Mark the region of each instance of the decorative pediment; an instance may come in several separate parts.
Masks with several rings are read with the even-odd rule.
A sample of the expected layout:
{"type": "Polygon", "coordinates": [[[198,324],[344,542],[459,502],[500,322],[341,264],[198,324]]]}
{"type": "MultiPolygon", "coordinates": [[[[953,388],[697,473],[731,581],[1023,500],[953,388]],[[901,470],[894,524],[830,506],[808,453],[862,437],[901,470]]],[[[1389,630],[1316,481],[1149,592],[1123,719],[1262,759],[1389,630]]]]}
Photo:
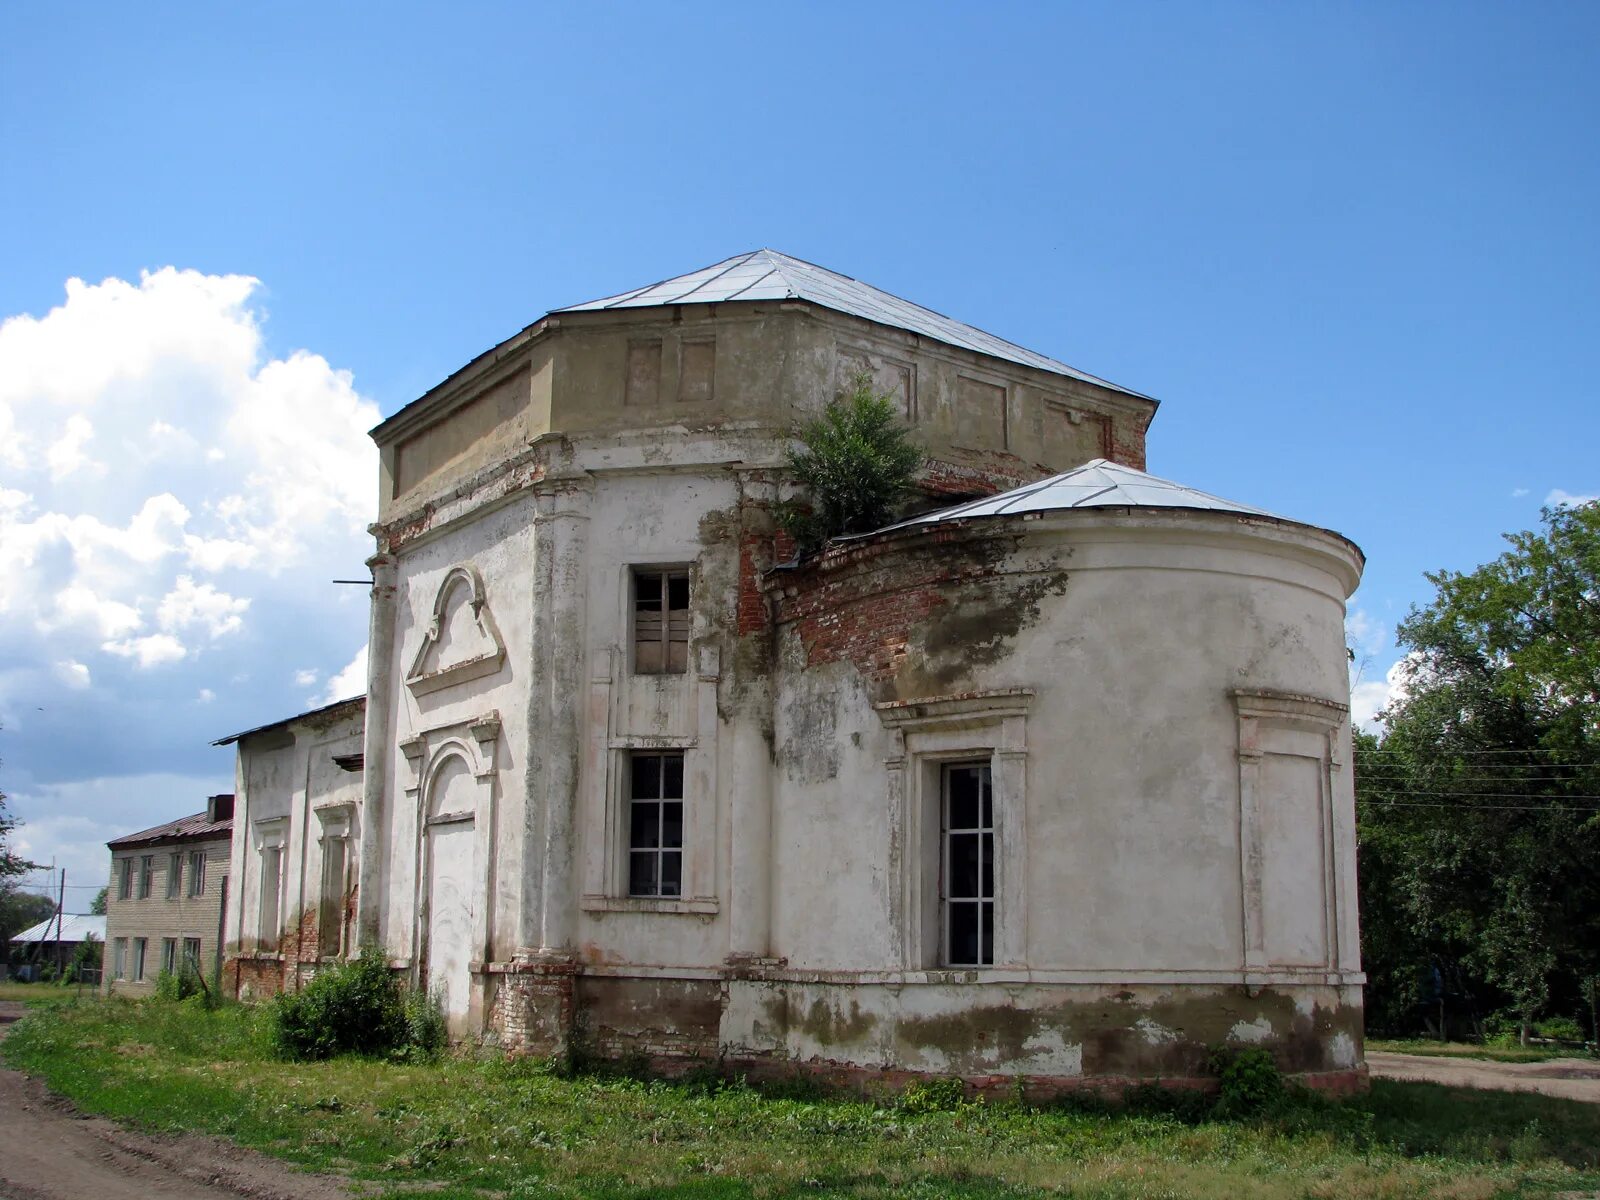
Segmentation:
{"type": "Polygon", "coordinates": [[[432,620],[405,680],[413,695],[421,695],[496,673],[504,663],[506,648],[489,609],[480,575],[470,566],[455,566],[444,576],[434,602],[432,620]]]}

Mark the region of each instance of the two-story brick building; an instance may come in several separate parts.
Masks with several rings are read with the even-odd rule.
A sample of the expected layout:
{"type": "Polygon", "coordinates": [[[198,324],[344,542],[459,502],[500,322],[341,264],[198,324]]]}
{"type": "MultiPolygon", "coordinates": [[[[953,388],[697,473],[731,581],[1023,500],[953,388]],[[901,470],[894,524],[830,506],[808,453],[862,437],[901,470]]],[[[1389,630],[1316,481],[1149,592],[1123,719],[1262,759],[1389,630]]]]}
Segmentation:
{"type": "Polygon", "coordinates": [[[107,897],[104,990],[135,995],[150,993],[161,971],[177,972],[188,962],[209,978],[220,964],[221,926],[228,889],[234,798],[232,794],[209,796],[205,811],[110,841],[111,873],[107,897]]]}

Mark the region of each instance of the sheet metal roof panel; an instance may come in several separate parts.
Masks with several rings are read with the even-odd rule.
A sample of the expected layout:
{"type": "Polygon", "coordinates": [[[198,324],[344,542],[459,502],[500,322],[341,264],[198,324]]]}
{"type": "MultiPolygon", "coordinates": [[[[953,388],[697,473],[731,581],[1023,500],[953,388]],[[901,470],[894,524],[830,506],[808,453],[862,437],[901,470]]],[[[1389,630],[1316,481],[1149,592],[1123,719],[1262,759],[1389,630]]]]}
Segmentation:
{"type": "Polygon", "coordinates": [[[62,914],[59,935],[56,928],[57,917],[53,916],[11,937],[12,943],[80,942],[91,936],[103,942],[106,934],[106,916],[90,914],[62,914]]]}
{"type": "Polygon", "coordinates": [[[852,278],[769,248],[732,257],[719,263],[642,288],[555,310],[559,313],[696,303],[793,299],[805,301],[965,349],[1101,386],[1146,400],[1150,397],[1085,372],[852,278]]]}
{"type": "Polygon", "coordinates": [[[1278,520],[1288,520],[1265,510],[1225,499],[1101,458],[1055,476],[1002,493],[920,515],[887,528],[899,529],[973,518],[1045,512],[1065,509],[1101,507],[1164,508],[1229,512],[1278,520]]]}

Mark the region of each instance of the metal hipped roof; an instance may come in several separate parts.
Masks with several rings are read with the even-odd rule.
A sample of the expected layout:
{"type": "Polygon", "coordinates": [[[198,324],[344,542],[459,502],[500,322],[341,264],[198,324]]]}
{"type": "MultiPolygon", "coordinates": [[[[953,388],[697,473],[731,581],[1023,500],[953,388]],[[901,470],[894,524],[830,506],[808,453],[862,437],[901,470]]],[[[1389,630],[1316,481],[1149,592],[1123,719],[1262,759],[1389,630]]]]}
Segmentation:
{"type": "Polygon", "coordinates": [[[91,936],[103,942],[106,936],[106,915],[64,914],[61,918],[61,928],[58,934],[56,926],[58,918],[54,915],[10,938],[13,943],[53,943],[59,941],[63,943],[80,942],[91,936]]]}
{"type": "Polygon", "coordinates": [[[1081,466],[1049,478],[998,494],[914,517],[887,528],[896,529],[972,518],[1045,512],[1064,509],[1103,507],[1163,508],[1227,512],[1285,520],[1265,510],[1223,499],[1104,459],[1095,459],[1081,466]]]}
{"type": "Polygon", "coordinates": [[[799,300],[920,335],[936,341],[1094,384],[1146,400],[1150,397],[1092,375],[844,275],[768,248],[731,257],[711,266],[621,294],[553,310],[557,313],[607,310],[693,303],[799,300]]]}

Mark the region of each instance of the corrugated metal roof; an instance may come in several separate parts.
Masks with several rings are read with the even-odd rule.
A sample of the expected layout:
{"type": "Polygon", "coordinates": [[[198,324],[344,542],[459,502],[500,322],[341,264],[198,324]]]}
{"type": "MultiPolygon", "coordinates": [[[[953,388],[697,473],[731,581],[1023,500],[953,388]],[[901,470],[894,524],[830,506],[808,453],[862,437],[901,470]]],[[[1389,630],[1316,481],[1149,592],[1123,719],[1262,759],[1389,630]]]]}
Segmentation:
{"type": "Polygon", "coordinates": [[[106,936],[106,915],[76,914],[64,914],[61,919],[61,929],[58,935],[56,928],[57,917],[53,916],[11,937],[12,942],[38,943],[59,941],[66,943],[80,942],[90,935],[103,942],[106,936]]]}
{"type": "Polygon", "coordinates": [[[107,845],[113,848],[180,838],[189,839],[220,836],[231,831],[232,819],[217,821],[209,820],[209,811],[199,813],[109,841],[107,845]]]}
{"type": "Polygon", "coordinates": [[[552,310],[557,313],[646,307],[693,303],[801,300],[972,351],[1091,383],[1146,400],[1150,397],[1092,375],[844,275],[768,248],[735,256],[699,270],[613,296],[552,310]]]}
{"type": "Polygon", "coordinates": [[[1095,459],[1081,466],[1049,478],[998,494],[915,517],[887,528],[896,529],[963,519],[1024,514],[1076,508],[1107,507],[1163,508],[1228,512],[1285,520],[1265,510],[1234,502],[1104,459],[1095,459]]]}

